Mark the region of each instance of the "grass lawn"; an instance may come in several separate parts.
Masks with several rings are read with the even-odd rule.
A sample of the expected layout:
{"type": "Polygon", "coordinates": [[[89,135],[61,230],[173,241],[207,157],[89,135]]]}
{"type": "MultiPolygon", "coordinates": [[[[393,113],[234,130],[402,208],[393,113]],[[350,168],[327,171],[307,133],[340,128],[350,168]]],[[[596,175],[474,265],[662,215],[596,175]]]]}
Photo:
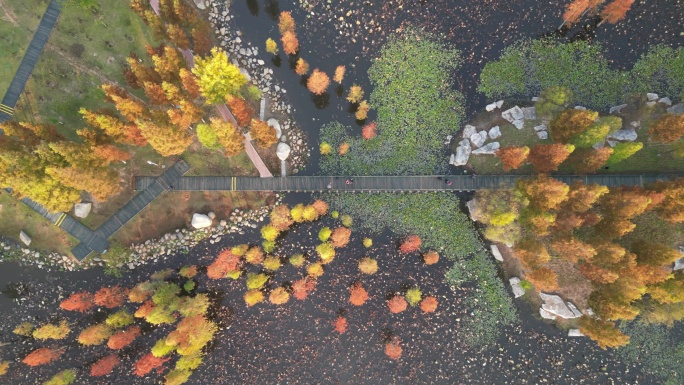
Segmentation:
{"type": "MultiPolygon", "coordinates": [[[[127,56],[132,52],[144,57],[146,44],[156,44],[151,39],[147,28],[137,15],[130,11],[127,1],[112,1],[96,0],[100,7],[97,12],[87,12],[72,6],[65,6],[59,20],[37,65],[17,108],[16,119],[33,121],[39,115],[42,121],[56,124],[63,128],[62,133],[73,139],[75,131],[84,125],[77,110],[81,107],[96,108],[103,105],[102,93],[98,88],[104,81],[124,85],[121,73],[127,56]]],[[[4,0],[7,5],[16,9],[18,17],[39,10],[41,15],[48,2],[40,0],[4,0]]]]}
{"type": "Polygon", "coordinates": [[[40,21],[42,14],[47,7],[47,1],[40,1],[45,4],[41,6],[35,5],[30,5],[25,2],[13,0],[4,0],[3,5],[0,9],[0,18],[2,18],[2,22],[0,22],[0,52],[2,52],[2,66],[0,66],[0,91],[3,95],[9,86],[38,25],[40,21]]]}
{"type": "Polygon", "coordinates": [[[67,233],[54,225],[37,213],[5,191],[0,189],[0,233],[17,241],[20,242],[19,234],[22,230],[33,239],[30,248],[34,250],[44,250],[70,256],[70,249],[76,245],[78,241],[67,233]]]}
{"type": "Polygon", "coordinates": [[[232,210],[237,209],[247,210],[257,208],[271,202],[275,197],[273,193],[248,192],[241,193],[225,192],[165,192],[115,234],[111,239],[126,245],[143,242],[149,239],[157,238],[166,233],[172,232],[176,229],[183,228],[188,226],[193,213],[197,212],[206,214],[212,210],[216,215],[215,221],[228,218],[232,210]]]}

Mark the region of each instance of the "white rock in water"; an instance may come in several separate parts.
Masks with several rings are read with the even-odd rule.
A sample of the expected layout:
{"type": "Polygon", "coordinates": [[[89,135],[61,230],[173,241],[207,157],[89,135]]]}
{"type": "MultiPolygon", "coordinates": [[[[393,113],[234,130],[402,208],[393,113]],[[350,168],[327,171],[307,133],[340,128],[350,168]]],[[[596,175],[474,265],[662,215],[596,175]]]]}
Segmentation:
{"type": "Polygon", "coordinates": [[[549,128],[544,124],[542,124],[534,127],[534,131],[538,132],[539,131],[545,131],[549,128]]]}
{"type": "Polygon", "coordinates": [[[276,136],[278,139],[280,138],[282,134],[282,130],[280,124],[277,119],[272,118],[270,119],[268,119],[267,124],[271,127],[273,127],[276,131],[276,136]]]}
{"type": "Polygon", "coordinates": [[[466,139],[470,139],[471,136],[477,132],[477,130],[475,126],[470,125],[466,125],[464,129],[462,137],[466,139]]]}
{"type": "Polygon", "coordinates": [[[289,156],[291,152],[291,149],[289,145],[285,143],[281,142],[282,143],[279,143],[276,150],[276,154],[278,158],[282,161],[286,160],[289,156]]]}
{"type": "Polygon", "coordinates": [[[578,318],[568,307],[561,297],[556,295],[552,295],[541,292],[539,294],[544,303],[542,306],[542,309],[552,314],[560,317],[565,319],[578,318]]]}
{"type": "Polygon", "coordinates": [[[490,129],[488,134],[490,139],[496,139],[502,136],[499,126],[495,126],[490,129]]]}
{"type": "Polygon", "coordinates": [[[491,103],[493,104],[488,104],[485,109],[486,109],[487,112],[490,112],[496,109],[497,108],[497,104],[495,103],[491,103]]]}
{"type": "Polygon", "coordinates": [[[648,101],[655,101],[659,99],[659,98],[658,94],[652,93],[648,93],[646,94],[648,101]]]}
{"type": "Polygon", "coordinates": [[[477,148],[481,147],[484,144],[487,137],[487,132],[483,130],[482,132],[473,134],[470,136],[470,140],[472,145],[477,148]],[[483,136],[482,133],[483,132],[485,132],[483,136]]]}
{"type": "Polygon", "coordinates": [[[637,138],[637,134],[635,130],[633,129],[623,129],[617,131],[609,136],[609,138],[614,139],[620,141],[627,141],[631,142],[636,140],[637,138]]]}
{"type": "Polygon", "coordinates": [[[575,110],[586,111],[587,109],[586,107],[582,106],[575,106],[574,108],[575,110]]]}
{"type": "Polygon", "coordinates": [[[542,308],[539,309],[540,313],[540,316],[544,319],[555,320],[556,318],[556,316],[548,312],[542,308]]]}
{"type": "Polygon", "coordinates": [[[536,119],[536,108],[534,107],[524,107],[526,108],[522,108],[524,117],[524,119],[528,120],[532,120],[536,119]]]}
{"type": "Polygon", "coordinates": [[[517,120],[521,120],[524,119],[524,115],[523,111],[520,107],[516,106],[515,106],[503,112],[502,113],[502,117],[506,120],[512,123],[517,120]]]}
{"type": "Polygon", "coordinates": [[[670,106],[672,105],[672,101],[669,97],[665,97],[658,100],[658,103],[662,103],[668,105],[666,106],[670,106]]]}
{"type": "Polygon", "coordinates": [[[521,282],[519,278],[517,277],[513,277],[508,280],[510,284],[515,298],[519,298],[525,294],[525,291],[520,282],[521,282]]]}
{"type": "Polygon", "coordinates": [[[457,166],[461,166],[466,165],[468,161],[471,154],[471,148],[469,144],[465,146],[459,146],[454,157],[454,162],[453,160],[452,165],[457,166]]]}
{"type": "Polygon", "coordinates": [[[500,147],[500,143],[498,142],[492,142],[482,147],[472,151],[473,156],[474,155],[494,155],[496,152],[500,147]]]}
{"type": "Polygon", "coordinates": [[[74,205],[74,215],[77,217],[81,218],[85,218],[88,216],[91,211],[92,207],[92,203],[78,203],[74,205]]]}
{"type": "Polygon", "coordinates": [[[521,119],[519,120],[515,120],[511,123],[518,129],[522,129],[524,126],[525,121],[521,119]]]}
{"type": "Polygon", "coordinates": [[[579,329],[569,329],[568,332],[568,337],[582,337],[584,336],[579,329]]]}
{"type": "Polygon", "coordinates": [[[30,237],[25,233],[22,231],[20,231],[20,240],[27,246],[29,246],[30,245],[32,241],[30,237]]]}
{"type": "Polygon", "coordinates": [[[501,108],[503,106],[504,102],[503,100],[500,100],[496,102],[496,104],[497,108],[501,108]]]}
{"type": "Polygon", "coordinates": [[[212,222],[211,217],[210,219],[207,215],[196,213],[194,213],[192,219],[191,223],[193,227],[197,229],[204,228],[211,226],[212,222]]]}
{"type": "Polygon", "coordinates": [[[621,104],[623,105],[614,106],[610,108],[609,113],[621,113],[621,110],[629,105],[625,104],[621,104]]]}
{"type": "Polygon", "coordinates": [[[548,139],[548,132],[546,131],[538,131],[536,133],[539,138],[539,139],[544,140],[548,139]]]}
{"type": "Polygon", "coordinates": [[[490,247],[492,254],[497,261],[503,262],[503,257],[497,245],[492,244],[490,247]]]}

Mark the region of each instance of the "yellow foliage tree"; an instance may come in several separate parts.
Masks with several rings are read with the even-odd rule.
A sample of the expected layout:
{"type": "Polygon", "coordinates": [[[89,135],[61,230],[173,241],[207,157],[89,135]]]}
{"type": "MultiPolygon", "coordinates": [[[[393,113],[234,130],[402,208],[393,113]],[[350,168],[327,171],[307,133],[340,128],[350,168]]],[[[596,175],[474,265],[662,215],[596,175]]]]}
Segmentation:
{"type": "Polygon", "coordinates": [[[227,55],[221,48],[213,48],[208,58],[195,58],[195,66],[191,71],[198,77],[197,82],[204,97],[211,103],[217,103],[221,102],[229,95],[234,95],[238,93],[241,87],[247,83],[246,77],[241,73],[237,67],[229,62],[227,55]]]}

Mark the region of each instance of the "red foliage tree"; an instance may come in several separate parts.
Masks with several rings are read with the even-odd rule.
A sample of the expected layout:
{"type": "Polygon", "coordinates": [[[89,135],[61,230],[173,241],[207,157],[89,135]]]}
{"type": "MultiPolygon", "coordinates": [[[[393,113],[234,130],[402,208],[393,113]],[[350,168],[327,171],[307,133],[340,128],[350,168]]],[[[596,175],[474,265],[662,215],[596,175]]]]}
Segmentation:
{"type": "Polygon", "coordinates": [[[422,242],[420,238],[416,235],[410,235],[403,239],[400,245],[399,250],[400,252],[405,254],[417,251],[420,249],[422,242]]]}
{"type": "Polygon", "coordinates": [[[595,172],[605,165],[613,152],[613,149],[609,147],[605,147],[600,149],[584,148],[576,149],[570,156],[568,160],[569,163],[575,172],[579,174],[587,174],[595,172]]]}
{"type": "Polygon", "coordinates": [[[402,353],[402,349],[400,345],[399,344],[399,340],[395,337],[390,341],[386,342],[385,347],[385,353],[389,358],[393,360],[397,360],[401,357],[402,353]]]}
{"type": "Polygon", "coordinates": [[[294,282],[292,287],[293,289],[293,297],[298,300],[302,300],[306,299],[308,295],[314,290],[316,284],[316,280],[310,277],[306,277],[301,279],[294,282]]]}
{"type": "Polygon", "coordinates": [[[125,302],[128,294],[128,290],[119,286],[115,286],[111,287],[104,287],[99,290],[95,294],[94,299],[94,303],[99,306],[110,308],[114,308],[122,306],[125,302]]]}
{"type": "Polygon", "coordinates": [[[579,19],[589,7],[589,0],[574,0],[567,5],[563,17],[566,23],[571,24],[569,25],[576,23],[579,19]]]}
{"type": "Polygon", "coordinates": [[[396,295],[386,302],[391,313],[395,314],[403,311],[406,310],[406,309],[408,305],[406,301],[403,296],[396,295]]]}
{"type": "Polygon", "coordinates": [[[347,246],[349,239],[351,235],[351,230],[345,227],[337,227],[332,233],[330,239],[334,247],[338,248],[347,246]]]}
{"type": "Polygon", "coordinates": [[[347,329],[348,325],[346,318],[341,316],[338,316],[335,321],[334,323],[335,329],[335,331],[341,334],[345,333],[347,329]]]}
{"type": "Polygon", "coordinates": [[[155,369],[159,369],[158,372],[162,372],[162,365],[170,359],[170,357],[165,358],[161,357],[155,357],[152,353],[148,353],[139,359],[134,365],[134,374],[140,377],[146,376],[150,372],[155,369]]]}
{"type": "Polygon", "coordinates": [[[602,10],[601,15],[604,19],[602,22],[606,21],[612,24],[614,24],[624,18],[634,2],[634,0],[615,0],[610,3],[602,10]]]}
{"type": "Polygon", "coordinates": [[[365,290],[360,282],[356,282],[351,286],[350,291],[350,303],[355,306],[361,306],[368,300],[369,296],[366,290],[365,290]]]}
{"type": "Polygon", "coordinates": [[[574,146],[557,143],[545,145],[543,144],[537,144],[531,148],[528,158],[538,172],[542,173],[546,173],[557,170],[559,165],[565,161],[574,150],[574,146]]]}
{"type": "Polygon", "coordinates": [[[25,357],[22,361],[25,364],[29,366],[38,366],[42,365],[47,364],[59,358],[64,352],[64,348],[59,349],[45,348],[40,348],[35,350],[25,357]]]}
{"type": "Polygon", "coordinates": [[[139,336],[141,332],[141,328],[137,326],[132,326],[124,330],[119,331],[112,335],[109,339],[107,345],[110,349],[115,350],[119,350],[129,345],[139,336]]]}
{"type": "Polygon", "coordinates": [[[510,147],[503,147],[499,149],[496,153],[500,160],[504,171],[509,171],[513,169],[516,169],[522,166],[526,160],[529,154],[530,150],[527,146],[520,147],[516,147],[512,146],[510,147]]]}
{"type": "Polygon", "coordinates": [[[91,367],[90,375],[94,377],[104,376],[111,373],[120,363],[119,357],[115,354],[111,354],[100,359],[94,363],[91,367]]]}
{"type": "Polygon", "coordinates": [[[89,293],[84,291],[85,292],[74,293],[68,298],[64,300],[60,303],[60,307],[65,310],[72,311],[85,312],[93,307],[94,305],[93,301],[94,299],[93,295],[89,293]]]}
{"type": "Polygon", "coordinates": [[[227,104],[230,110],[235,117],[240,127],[245,127],[249,125],[254,114],[254,110],[249,106],[248,102],[243,99],[231,96],[227,98],[227,104]]]}
{"type": "Polygon", "coordinates": [[[152,312],[155,308],[156,307],[153,301],[151,300],[147,300],[138,308],[134,314],[135,317],[140,318],[147,318],[152,312]]]}
{"type": "Polygon", "coordinates": [[[362,131],[362,136],[365,140],[369,140],[375,138],[377,135],[377,124],[374,122],[370,122],[363,126],[362,131]]]}
{"type": "Polygon", "coordinates": [[[420,306],[421,310],[425,313],[431,313],[435,312],[438,305],[438,301],[435,297],[431,296],[427,296],[422,299],[420,306]]]}
{"type": "Polygon", "coordinates": [[[237,256],[232,253],[230,247],[220,252],[217,258],[207,269],[207,274],[209,278],[214,279],[218,279],[225,278],[229,272],[236,271],[240,269],[242,264],[242,260],[240,256],[237,256]]]}

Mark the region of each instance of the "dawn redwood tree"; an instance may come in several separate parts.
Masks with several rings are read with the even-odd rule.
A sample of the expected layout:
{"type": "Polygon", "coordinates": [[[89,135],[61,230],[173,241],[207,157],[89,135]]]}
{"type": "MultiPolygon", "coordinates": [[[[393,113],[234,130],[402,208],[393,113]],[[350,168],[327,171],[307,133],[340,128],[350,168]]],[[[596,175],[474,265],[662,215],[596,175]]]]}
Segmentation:
{"type": "Polygon", "coordinates": [[[187,34],[180,26],[173,24],[167,24],[167,35],[172,42],[180,49],[188,49],[190,46],[190,42],[187,34]]]}
{"type": "Polygon", "coordinates": [[[643,194],[638,190],[625,188],[612,188],[607,194],[603,195],[599,203],[601,211],[607,216],[614,218],[627,219],[631,219],[644,213],[649,208],[651,201],[650,197],[643,194]]]}
{"type": "Polygon", "coordinates": [[[655,267],[661,267],[672,264],[676,260],[680,258],[681,254],[679,251],[665,245],[644,240],[640,240],[633,243],[630,250],[637,255],[637,262],[641,265],[647,265],[655,267]]]}
{"type": "Polygon", "coordinates": [[[336,67],[334,74],[333,79],[336,83],[341,84],[344,78],[346,70],[344,65],[341,65],[336,67]]]}
{"type": "Polygon", "coordinates": [[[570,190],[567,196],[568,199],[562,203],[562,210],[568,210],[577,213],[584,213],[591,209],[599,200],[603,196],[609,192],[609,189],[605,186],[594,184],[587,185],[579,181],[570,186],[570,190]]]}
{"type": "Polygon", "coordinates": [[[402,353],[402,349],[399,343],[399,339],[397,337],[393,337],[390,341],[386,342],[384,351],[389,358],[393,360],[397,360],[401,358],[402,353]]]}
{"type": "Polygon", "coordinates": [[[655,184],[655,190],[664,196],[663,197],[662,201],[656,209],[657,214],[663,219],[672,223],[679,223],[684,222],[684,179],[678,179],[678,180],[667,182],[659,182],[655,184]]]}
{"type": "Polygon", "coordinates": [[[281,204],[273,207],[273,208],[270,214],[270,223],[276,230],[280,231],[284,231],[288,229],[294,222],[291,216],[289,206],[281,204]]]}
{"type": "Polygon", "coordinates": [[[278,25],[280,33],[283,34],[287,32],[295,32],[295,22],[290,12],[286,11],[282,11],[279,16],[279,20],[278,25]]]}
{"type": "Polygon", "coordinates": [[[534,270],[539,268],[551,260],[547,249],[543,243],[531,238],[526,238],[515,244],[514,249],[515,255],[526,269],[534,270]]]}
{"type": "Polygon", "coordinates": [[[233,96],[229,96],[226,98],[226,102],[230,110],[236,119],[239,126],[244,127],[248,126],[252,118],[255,114],[254,110],[250,106],[247,101],[241,98],[233,96]]]}
{"type": "Polygon", "coordinates": [[[612,24],[616,24],[617,22],[624,18],[634,2],[634,0],[614,0],[606,6],[601,12],[601,17],[605,19],[601,23],[606,22],[606,21],[612,24]]]}
{"type": "Polygon", "coordinates": [[[221,103],[228,95],[237,95],[239,91],[247,82],[246,77],[241,73],[237,67],[229,62],[226,52],[219,48],[213,48],[210,56],[203,58],[199,57],[195,58],[195,66],[191,72],[197,76],[197,82],[203,95],[209,103],[221,103]]]}
{"type": "Polygon", "coordinates": [[[295,55],[299,48],[299,42],[294,32],[288,31],[282,34],[281,41],[283,46],[283,50],[286,54],[291,55],[295,55]]]}
{"type": "Polygon", "coordinates": [[[97,201],[104,202],[121,191],[121,187],[119,183],[119,176],[117,172],[113,170],[104,168],[79,168],[73,166],[69,167],[47,167],[46,172],[52,177],[64,184],[77,190],[81,190],[88,191],[97,201]]]}
{"type": "Polygon", "coordinates": [[[540,173],[546,173],[557,170],[559,165],[565,161],[575,149],[575,145],[569,144],[554,143],[552,144],[537,144],[531,148],[528,159],[534,166],[536,171],[540,173]]]}
{"type": "Polygon", "coordinates": [[[255,305],[264,301],[265,297],[263,293],[258,289],[253,289],[247,291],[244,296],[244,300],[247,306],[250,307],[255,305]]]}
{"type": "Polygon", "coordinates": [[[438,304],[438,299],[432,296],[427,296],[422,299],[422,300],[420,304],[421,311],[425,313],[432,313],[436,311],[438,304]]]}
{"type": "Polygon", "coordinates": [[[250,125],[250,133],[252,137],[256,142],[259,147],[266,148],[270,147],[278,142],[277,134],[276,130],[265,122],[257,119],[252,119],[250,125]]]}
{"type": "Polygon", "coordinates": [[[242,265],[242,258],[233,254],[230,248],[222,250],[212,264],[207,269],[207,276],[211,279],[221,279],[226,277],[230,272],[239,271],[242,265]]]}
{"type": "Polygon", "coordinates": [[[320,199],[316,199],[312,204],[312,206],[316,211],[319,216],[323,216],[327,214],[329,208],[328,204],[324,201],[320,199]]]}
{"type": "Polygon", "coordinates": [[[355,118],[358,120],[365,120],[367,117],[367,115],[370,110],[370,106],[366,100],[362,100],[359,104],[355,113],[355,118]]]}
{"type": "Polygon", "coordinates": [[[216,136],[217,144],[223,147],[224,152],[227,157],[234,156],[244,151],[245,147],[245,138],[238,128],[231,122],[216,118],[211,118],[210,120],[212,129],[216,136]]]}
{"type": "Polygon", "coordinates": [[[106,341],[112,335],[113,331],[108,325],[103,323],[93,325],[83,330],[79,335],[77,339],[79,343],[85,346],[91,346],[100,345],[106,341]]]}
{"type": "Polygon", "coordinates": [[[597,253],[593,246],[574,237],[570,236],[571,237],[556,239],[549,243],[549,249],[556,255],[574,264],[578,263],[580,260],[585,261],[590,261],[597,253]]]}
{"type": "Polygon", "coordinates": [[[369,296],[367,291],[362,286],[361,282],[355,282],[350,288],[350,298],[349,300],[352,305],[357,306],[361,306],[368,300],[369,296]]]}
{"type": "Polygon", "coordinates": [[[586,148],[578,148],[572,153],[568,159],[568,162],[574,171],[579,174],[588,174],[596,172],[607,163],[614,150],[608,146],[600,149],[586,148]]]}
{"type": "Polygon", "coordinates": [[[378,269],[378,265],[377,260],[373,259],[369,257],[365,257],[360,260],[358,265],[359,271],[360,271],[365,274],[372,275],[376,273],[378,269]]]}
{"type": "Polygon", "coordinates": [[[669,113],[664,115],[654,122],[650,124],[648,131],[647,131],[652,140],[663,143],[672,143],[678,140],[684,136],[684,115],[683,115],[669,113]]]}
{"type": "Polygon", "coordinates": [[[285,288],[281,287],[279,287],[271,291],[271,292],[269,296],[269,302],[276,305],[280,305],[284,304],[288,302],[290,298],[290,295],[285,288]]]}
{"type": "Polygon", "coordinates": [[[501,160],[503,171],[509,171],[523,166],[529,154],[530,150],[528,146],[518,147],[513,146],[509,147],[502,147],[496,152],[496,156],[501,160]]]}
{"type": "Polygon", "coordinates": [[[278,46],[276,42],[273,39],[269,38],[266,41],[265,45],[266,47],[266,52],[276,55],[278,51],[278,46]]]}
{"type": "Polygon", "coordinates": [[[305,277],[293,282],[292,288],[293,292],[293,297],[298,300],[305,300],[310,293],[314,290],[316,284],[316,280],[310,277],[305,277]]]}
{"type": "Polygon", "coordinates": [[[168,335],[166,339],[166,345],[174,346],[177,352],[182,356],[188,356],[199,353],[201,349],[209,343],[217,330],[216,324],[206,319],[204,315],[195,315],[197,316],[185,317],[179,322],[175,330],[168,335]]]}
{"type": "Polygon", "coordinates": [[[350,87],[348,95],[346,99],[351,103],[356,103],[360,102],[363,98],[364,94],[362,87],[355,84],[354,84],[350,87]]]}
{"type": "Polygon", "coordinates": [[[119,350],[131,344],[141,333],[141,328],[138,326],[131,326],[124,330],[119,331],[110,336],[107,345],[110,349],[115,350],[119,350]]]}
{"type": "Polygon", "coordinates": [[[550,269],[545,267],[540,267],[542,268],[535,269],[525,274],[525,278],[534,286],[536,290],[546,292],[550,292],[558,290],[559,288],[557,280],[557,275],[554,271],[550,269]]]}
{"type": "Polygon", "coordinates": [[[326,73],[321,71],[318,68],[314,69],[307,82],[307,87],[312,94],[321,95],[325,92],[328,87],[330,83],[330,79],[326,73]]]}
{"type": "Polygon", "coordinates": [[[598,118],[598,112],[587,110],[567,109],[562,111],[552,119],[549,125],[549,130],[554,141],[565,144],[569,142],[572,138],[588,129],[598,118]]]}
{"type": "Polygon", "coordinates": [[[563,18],[566,23],[570,25],[575,24],[588,9],[590,0],[573,0],[572,2],[566,5],[566,9],[563,15],[563,18]]]}
{"type": "Polygon", "coordinates": [[[400,253],[406,254],[417,251],[420,249],[422,242],[420,238],[416,235],[409,235],[403,239],[399,247],[400,253]]]}
{"type": "Polygon", "coordinates": [[[341,334],[345,333],[348,327],[347,319],[346,318],[342,316],[338,316],[335,321],[334,323],[335,331],[341,334]]]}
{"type": "Polygon", "coordinates": [[[524,193],[530,202],[530,206],[538,208],[544,211],[557,209],[560,205],[567,200],[570,187],[564,183],[553,178],[543,175],[538,175],[532,178],[518,180],[518,188],[524,193]]]}
{"type": "Polygon", "coordinates": [[[71,329],[67,321],[63,320],[58,324],[47,324],[33,331],[33,337],[39,340],[44,340],[49,339],[60,340],[65,338],[71,331],[71,329]]]}
{"type": "Polygon", "coordinates": [[[150,373],[153,369],[161,369],[164,363],[171,359],[169,357],[165,358],[161,357],[156,357],[150,353],[148,353],[135,362],[133,372],[136,376],[143,377],[150,373]]]}
{"type": "Polygon", "coordinates": [[[362,129],[362,135],[363,139],[367,140],[371,140],[377,136],[377,126],[375,122],[372,122],[365,124],[362,129]]]}
{"type": "Polygon", "coordinates": [[[60,308],[69,311],[86,312],[94,306],[94,296],[87,292],[83,291],[83,292],[74,293],[68,298],[64,300],[60,303],[60,308]]]}
{"type": "Polygon", "coordinates": [[[334,229],[330,238],[332,245],[336,248],[340,248],[345,247],[348,245],[351,234],[351,230],[345,227],[339,227],[334,229]]]}
{"type": "Polygon", "coordinates": [[[295,70],[296,74],[301,76],[306,75],[309,71],[309,65],[303,58],[299,58],[296,63],[295,70]]]}
{"type": "Polygon", "coordinates": [[[42,365],[47,364],[57,359],[65,352],[66,348],[39,348],[33,351],[25,357],[22,361],[25,364],[29,366],[38,366],[42,365]]]}
{"type": "Polygon", "coordinates": [[[426,265],[430,265],[435,264],[439,261],[439,254],[435,251],[431,250],[423,254],[423,260],[426,265]]]}
{"type": "Polygon", "coordinates": [[[150,145],[162,156],[170,156],[183,154],[192,143],[194,138],[187,130],[178,128],[173,125],[162,122],[158,124],[152,121],[142,121],[138,126],[150,145]]]}
{"type": "Polygon", "coordinates": [[[119,286],[115,286],[111,287],[104,287],[97,291],[94,296],[94,303],[99,306],[102,306],[108,308],[114,308],[122,306],[125,302],[128,294],[128,290],[119,286]]]}
{"type": "Polygon", "coordinates": [[[408,304],[404,298],[405,297],[398,295],[394,295],[391,299],[387,301],[388,309],[389,307],[390,312],[394,314],[402,312],[406,310],[408,306],[408,304]]]}
{"type": "Polygon", "coordinates": [[[115,354],[110,354],[110,355],[103,357],[97,361],[91,366],[90,375],[94,377],[98,377],[107,375],[111,373],[120,363],[119,357],[115,354]]]}
{"type": "Polygon", "coordinates": [[[209,35],[208,28],[204,27],[197,28],[192,28],[191,33],[193,44],[192,49],[195,55],[202,56],[206,56],[210,54],[213,43],[209,35]]]}
{"type": "Polygon", "coordinates": [[[579,325],[581,333],[587,336],[596,342],[603,349],[609,348],[614,348],[627,345],[629,343],[630,337],[622,333],[616,326],[614,322],[606,321],[593,318],[586,316],[582,316],[579,321],[579,325]]]}

